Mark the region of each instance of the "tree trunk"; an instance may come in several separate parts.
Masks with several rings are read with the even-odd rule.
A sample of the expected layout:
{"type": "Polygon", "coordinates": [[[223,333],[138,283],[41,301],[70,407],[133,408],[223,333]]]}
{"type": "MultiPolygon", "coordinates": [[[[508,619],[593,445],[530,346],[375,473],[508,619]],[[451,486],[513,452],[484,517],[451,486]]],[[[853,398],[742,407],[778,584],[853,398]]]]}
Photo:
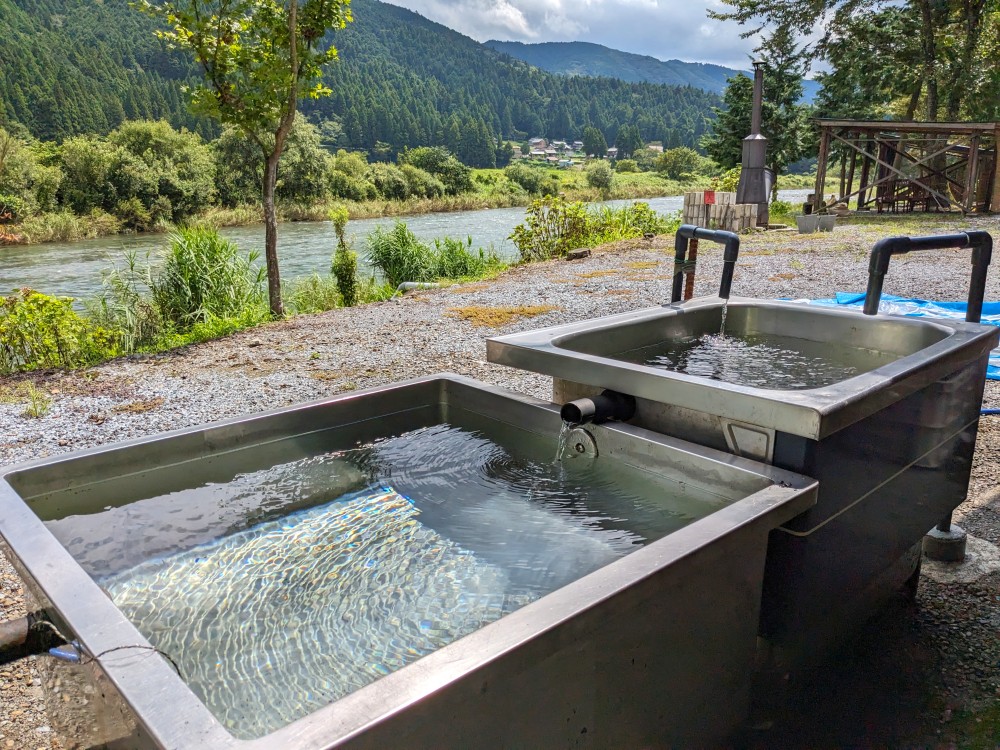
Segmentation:
{"type": "Polygon", "coordinates": [[[272,317],[276,319],[283,317],[284,313],[281,295],[281,287],[277,251],[277,220],[275,204],[275,193],[278,167],[285,143],[294,121],[298,96],[299,65],[297,51],[298,38],[297,29],[297,14],[298,0],[289,0],[289,60],[291,73],[289,83],[287,105],[285,112],[281,115],[275,135],[274,148],[266,157],[262,196],[263,198],[265,221],[265,255],[268,283],[269,306],[272,317]]]}
{"type": "Polygon", "coordinates": [[[963,4],[962,14],[962,25],[964,33],[964,38],[959,62],[954,68],[954,74],[950,83],[946,109],[946,115],[948,119],[954,121],[959,118],[962,104],[969,92],[975,53],[981,36],[985,6],[984,0],[970,0],[963,4]]]}
{"type": "Polygon", "coordinates": [[[264,207],[265,229],[265,257],[266,263],[270,312],[273,318],[278,319],[284,315],[281,293],[281,287],[277,253],[277,220],[275,204],[275,192],[277,177],[277,170],[281,152],[281,148],[277,148],[266,158],[262,194],[264,207]]]}
{"type": "Polygon", "coordinates": [[[923,76],[926,89],[926,115],[928,121],[937,121],[939,106],[935,30],[935,21],[932,4],[932,0],[922,0],[920,4],[921,24],[921,43],[923,59],[923,76]]]}

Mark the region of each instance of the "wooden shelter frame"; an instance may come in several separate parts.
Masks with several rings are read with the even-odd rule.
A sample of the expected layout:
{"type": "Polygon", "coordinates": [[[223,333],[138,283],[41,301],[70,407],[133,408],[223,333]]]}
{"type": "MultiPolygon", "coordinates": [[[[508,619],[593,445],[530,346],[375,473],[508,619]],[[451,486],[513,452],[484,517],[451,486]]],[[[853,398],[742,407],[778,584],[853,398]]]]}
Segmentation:
{"type": "Polygon", "coordinates": [[[864,210],[874,205],[879,212],[924,211],[959,211],[966,213],[1000,210],[1000,162],[997,145],[1000,141],[1000,123],[924,122],[902,122],[820,119],[815,121],[819,131],[819,151],[813,207],[817,211],[823,207],[825,183],[835,149],[840,152],[840,188],[835,202],[847,202],[856,198],[858,208],[864,210]],[[858,189],[854,184],[856,174],[859,178],[858,189]]]}

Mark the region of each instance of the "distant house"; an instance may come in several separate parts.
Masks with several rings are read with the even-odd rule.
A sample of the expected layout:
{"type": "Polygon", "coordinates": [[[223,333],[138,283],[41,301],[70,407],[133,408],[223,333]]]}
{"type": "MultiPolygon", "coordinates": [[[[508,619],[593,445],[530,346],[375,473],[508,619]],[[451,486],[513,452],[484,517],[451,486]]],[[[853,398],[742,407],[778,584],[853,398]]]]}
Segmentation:
{"type": "Polygon", "coordinates": [[[658,143],[651,143],[646,145],[646,148],[653,152],[662,153],[664,149],[663,148],[662,144],[658,143]]]}
{"type": "Polygon", "coordinates": [[[548,147],[548,142],[543,138],[536,137],[529,139],[528,144],[532,150],[537,149],[544,149],[548,147]]]}
{"type": "Polygon", "coordinates": [[[552,148],[558,149],[562,149],[566,146],[566,142],[561,140],[555,140],[550,143],[552,148]]]}
{"type": "Polygon", "coordinates": [[[583,149],[583,145],[584,145],[582,141],[574,141],[572,145],[575,151],[579,151],[583,149]]]}
{"type": "Polygon", "coordinates": [[[546,160],[547,163],[557,164],[561,161],[560,160],[558,156],[548,156],[547,155],[546,160]]]}
{"type": "Polygon", "coordinates": [[[560,159],[558,163],[559,167],[569,167],[574,164],[573,160],[568,158],[560,159]]]}
{"type": "Polygon", "coordinates": [[[541,149],[532,149],[530,152],[530,159],[546,159],[546,152],[541,149]]]}
{"type": "Polygon", "coordinates": [[[617,158],[618,151],[617,147],[613,146],[607,149],[607,156],[609,159],[613,159],[617,158]]]}

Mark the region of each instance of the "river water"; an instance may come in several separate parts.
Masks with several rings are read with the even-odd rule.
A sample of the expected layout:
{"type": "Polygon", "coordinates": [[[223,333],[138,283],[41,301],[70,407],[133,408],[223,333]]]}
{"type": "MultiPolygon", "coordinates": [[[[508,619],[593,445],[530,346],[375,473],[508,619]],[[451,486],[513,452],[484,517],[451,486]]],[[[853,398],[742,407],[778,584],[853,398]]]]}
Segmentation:
{"type": "MultiPolygon", "coordinates": [[[[26,286],[48,294],[70,296],[80,300],[97,294],[101,288],[101,275],[114,263],[122,263],[125,250],[135,250],[142,259],[148,251],[152,257],[166,245],[166,234],[134,234],[71,242],[0,248],[0,295],[14,289],[26,286]]],[[[358,251],[363,267],[365,238],[376,226],[391,228],[396,219],[405,221],[410,230],[425,241],[447,236],[463,239],[471,236],[474,248],[493,246],[502,257],[515,259],[518,251],[507,238],[515,226],[523,222],[525,211],[524,207],[516,207],[355,220],[348,221],[347,234],[358,251]]],[[[279,225],[279,256],[282,279],[290,279],[315,273],[328,274],[336,240],[332,225],[329,221],[286,223],[279,225]]],[[[263,225],[224,228],[219,234],[236,243],[244,251],[263,248],[263,225]]],[[[669,213],[682,209],[683,196],[644,199],[656,212],[669,213]]],[[[779,197],[794,204],[803,202],[809,190],[779,191],[779,197]]],[[[619,206],[633,202],[621,199],[604,205],[619,206]]]]}

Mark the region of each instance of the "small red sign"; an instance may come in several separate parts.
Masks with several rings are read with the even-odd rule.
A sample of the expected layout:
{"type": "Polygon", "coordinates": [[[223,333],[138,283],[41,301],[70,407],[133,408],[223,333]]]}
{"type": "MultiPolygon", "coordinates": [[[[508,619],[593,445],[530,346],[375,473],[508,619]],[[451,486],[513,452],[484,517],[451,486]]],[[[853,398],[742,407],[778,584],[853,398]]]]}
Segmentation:
{"type": "Polygon", "coordinates": [[[715,205],[715,191],[705,191],[704,196],[704,201],[705,205],[715,205]]]}

